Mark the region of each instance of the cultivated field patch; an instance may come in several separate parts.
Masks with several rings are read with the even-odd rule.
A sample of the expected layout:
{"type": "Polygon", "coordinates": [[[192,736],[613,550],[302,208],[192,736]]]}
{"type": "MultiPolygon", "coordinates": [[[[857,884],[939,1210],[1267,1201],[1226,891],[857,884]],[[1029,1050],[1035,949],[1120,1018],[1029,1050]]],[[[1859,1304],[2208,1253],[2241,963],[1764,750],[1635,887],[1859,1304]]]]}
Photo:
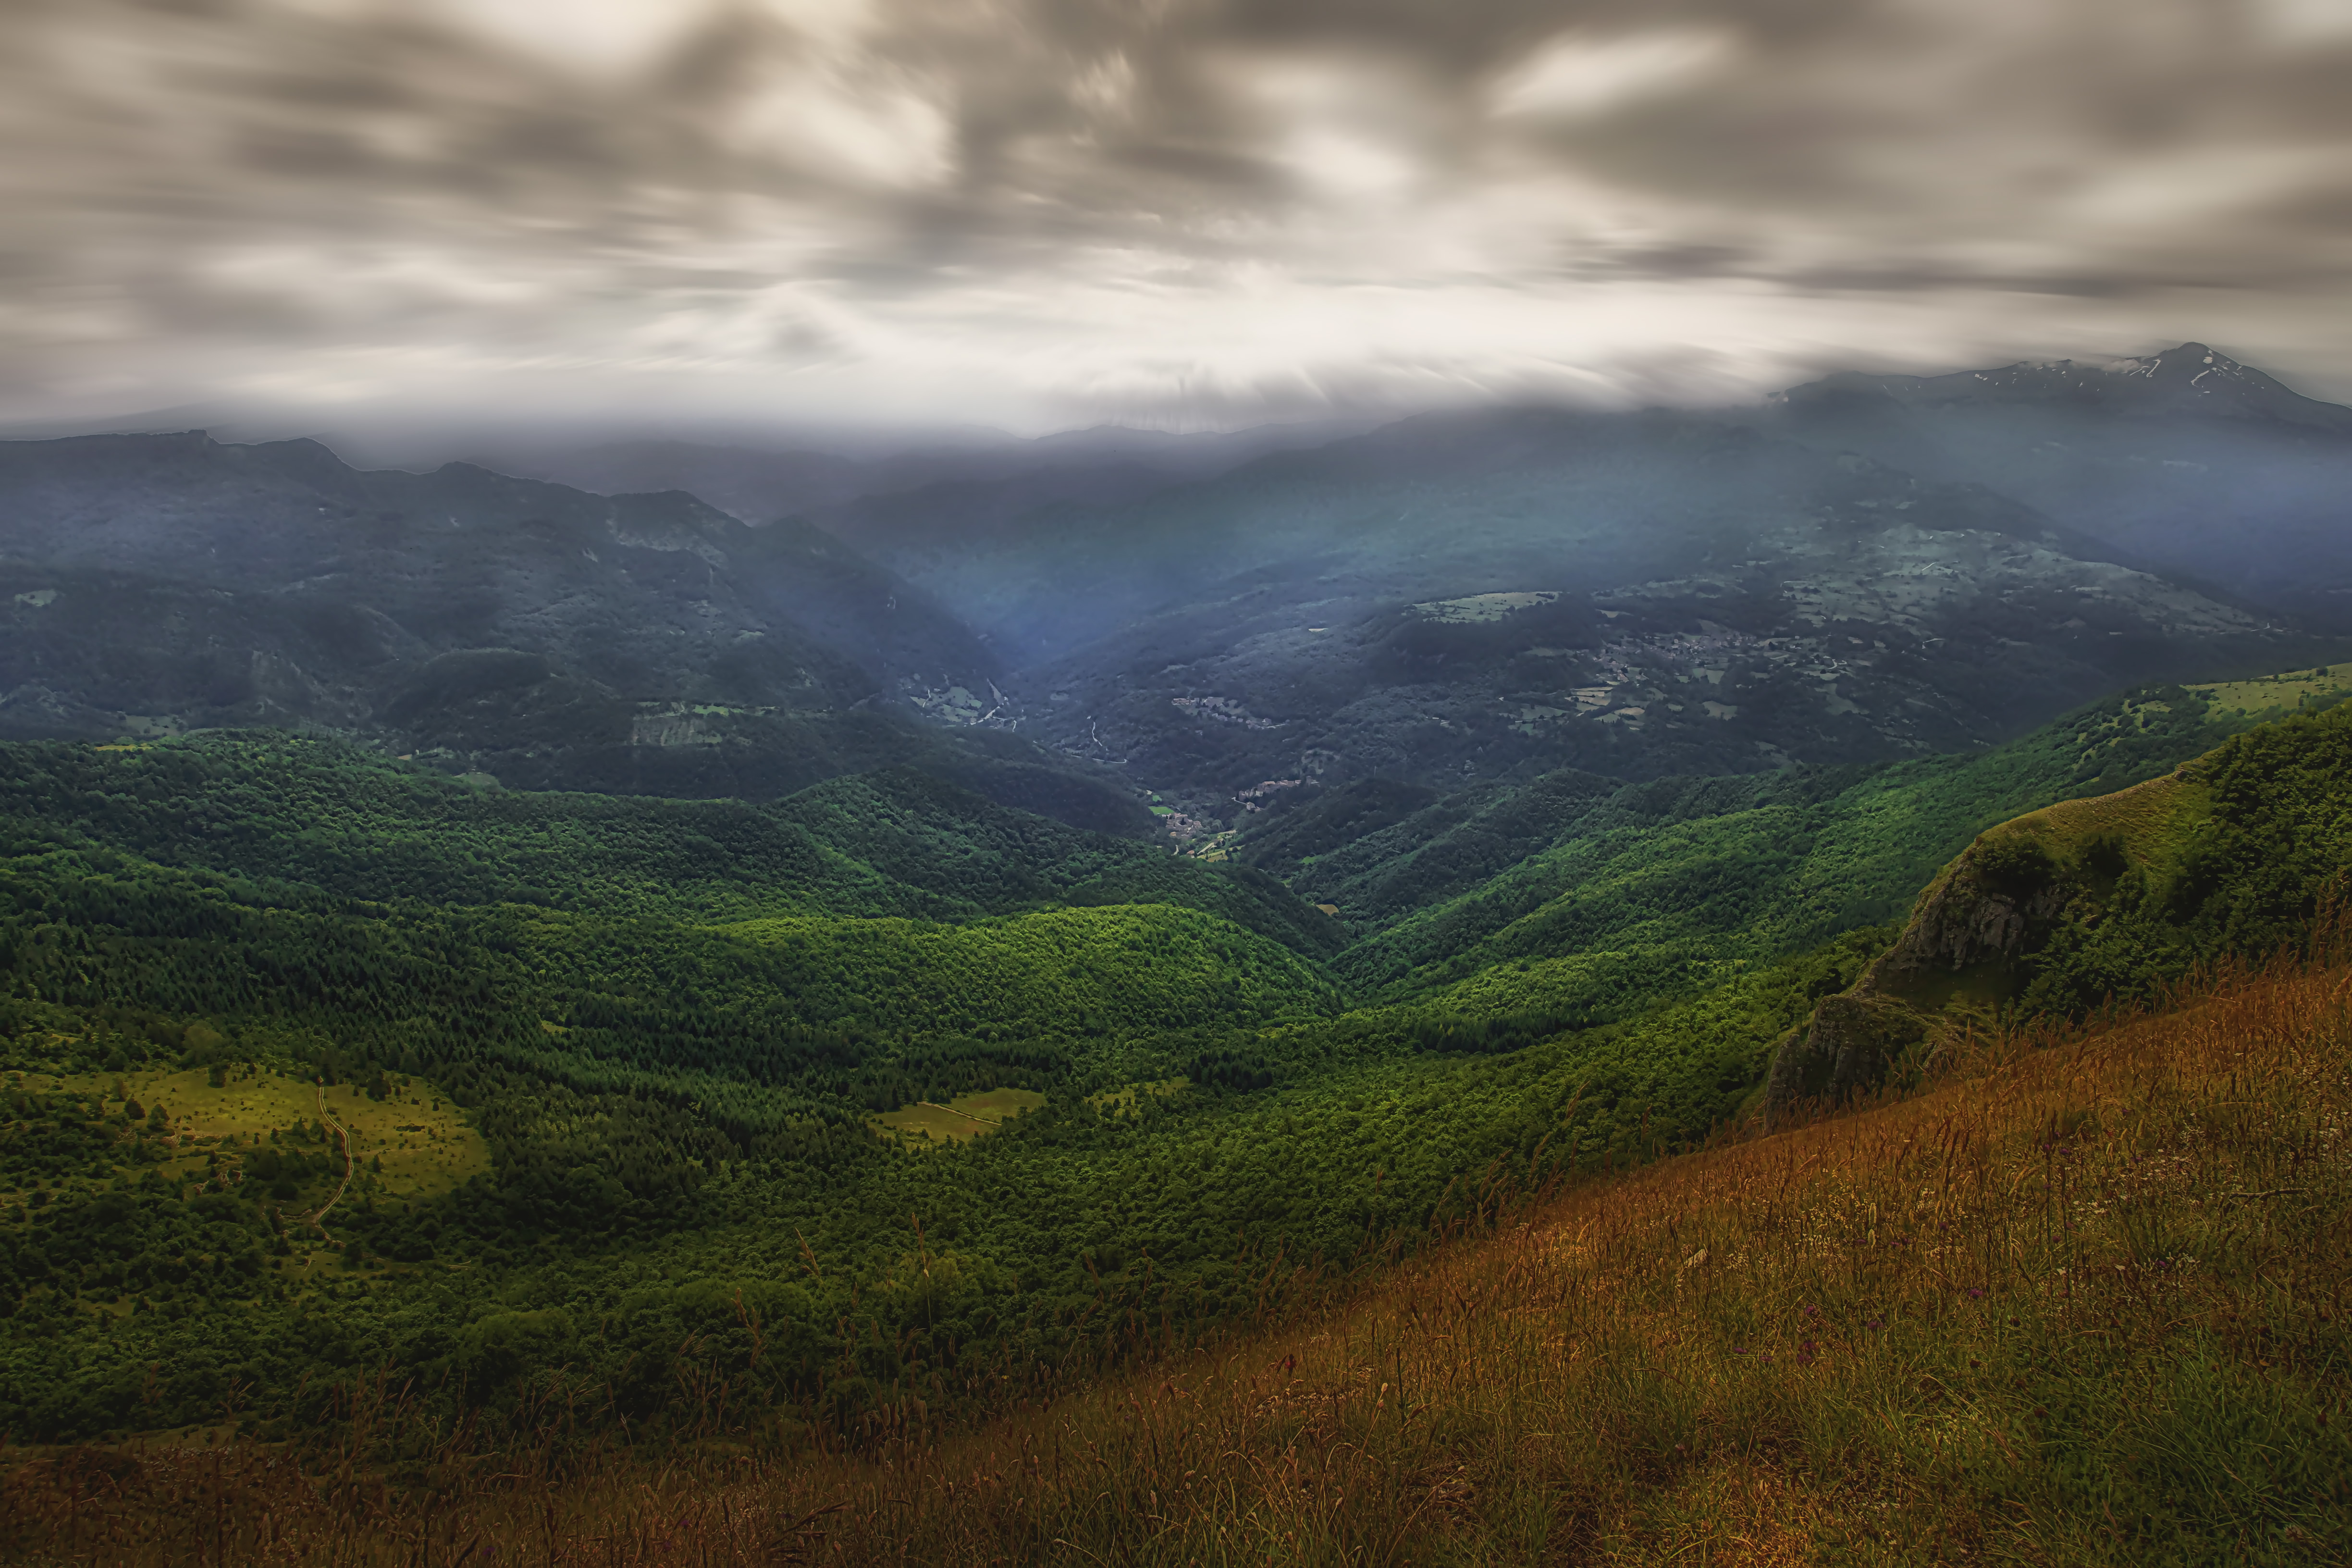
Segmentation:
{"type": "MultiPolygon", "coordinates": [[[[172,1154],[156,1168],[168,1179],[197,1180],[218,1173],[224,1159],[238,1161],[299,1125],[316,1126],[320,1121],[320,1087],[308,1079],[266,1067],[240,1066],[225,1068],[220,1085],[211,1083],[211,1069],[60,1075],[33,1072],[10,1075],[22,1093],[96,1096],[119,1111],[126,1098],[148,1113],[162,1106],[172,1154]]],[[[386,1196],[420,1200],[443,1194],[491,1169],[488,1145],[438,1091],[420,1079],[387,1078],[385,1098],[372,1100],[359,1084],[339,1084],[324,1089],[326,1113],[350,1131],[352,1159],[380,1184],[375,1190],[386,1196]]],[[[338,1152],[331,1131],[318,1147],[338,1152]]]]}
{"type": "Polygon", "coordinates": [[[906,1147],[936,1147],[969,1142],[996,1130],[1007,1121],[1045,1105],[1047,1096],[1036,1091],[1002,1088],[960,1096],[944,1105],[924,1101],[869,1117],[867,1123],[884,1136],[906,1147]]]}

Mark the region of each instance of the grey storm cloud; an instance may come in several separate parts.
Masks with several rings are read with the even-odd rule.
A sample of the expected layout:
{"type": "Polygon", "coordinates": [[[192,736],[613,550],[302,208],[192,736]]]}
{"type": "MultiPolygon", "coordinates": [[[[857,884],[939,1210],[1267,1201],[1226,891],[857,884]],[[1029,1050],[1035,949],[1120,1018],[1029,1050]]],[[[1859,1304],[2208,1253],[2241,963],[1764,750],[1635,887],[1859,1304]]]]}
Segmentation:
{"type": "Polygon", "coordinates": [[[0,64],[0,416],[25,421],[194,401],[297,411],[971,418],[1032,426],[1102,415],[1216,424],[1304,409],[1530,395],[1609,401],[1740,395],[1829,363],[1952,365],[1983,353],[2119,352],[2199,336],[2339,396],[2352,390],[2342,280],[2352,259],[2352,0],[9,0],[0,64]]]}

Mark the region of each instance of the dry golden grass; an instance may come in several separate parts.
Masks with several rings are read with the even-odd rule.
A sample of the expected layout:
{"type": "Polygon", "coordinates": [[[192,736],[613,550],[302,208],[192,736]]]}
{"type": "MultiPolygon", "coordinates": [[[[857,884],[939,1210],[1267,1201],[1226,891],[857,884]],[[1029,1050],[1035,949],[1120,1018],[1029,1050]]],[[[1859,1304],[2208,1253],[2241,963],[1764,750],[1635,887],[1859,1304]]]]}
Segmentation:
{"type": "Polygon", "coordinates": [[[1042,1108],[1048,1100],[1043,1092],[1013,1088],[998,1088],[957,1097],[950,1102],[950,1107],[982,1118],[1002,1121],[1042,1108]]]}
{"type": "Polygon", "coordinates": [[[2324,966],[2230,977],[2192,1005],[2058,1037],[1961,1040],[1929,1091],[1766,1138],[1726,1144],[1496,1213],[1329,1309],[952,1434],[890,1426],[803,1453],[564,1451],[479,1454],[447,1434],[394,1486],[373,1456],[399,1447],[396,1398],[368,1396],[335,1449],[298,1457],[256,1445],[17,1456],[0,1497],[0,1549],[22,1563],[1396,1564],[1923,1563],[2341,1563],[2352,1559],[2352,1452],[2344,1435],[2352,1198],[2352,970],[2324,966]]]}

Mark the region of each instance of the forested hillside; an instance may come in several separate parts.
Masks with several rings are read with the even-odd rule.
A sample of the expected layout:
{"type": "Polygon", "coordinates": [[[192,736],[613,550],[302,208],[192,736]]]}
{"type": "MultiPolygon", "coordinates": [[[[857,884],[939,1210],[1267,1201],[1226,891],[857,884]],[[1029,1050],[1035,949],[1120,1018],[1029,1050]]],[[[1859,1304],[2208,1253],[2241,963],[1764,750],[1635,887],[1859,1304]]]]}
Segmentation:
{"type": "Polygon", "coordinates": [[[2352,710],[2341,705],[2248,731],[2173,772],[2125,790],[2030,812],[1981,835],[1925,889],[1899,938],[1865,970],[1853,987],[1822,1005],[1804,1035],[1783,1044],[1768,1093],[1776,1114],[1807,1099],[1843,1098],[1905,1069],[1954,1015],[2076,1017],[2115,1005],[2154,1003],[2183,980],[2232,958],[2319,950],[2341,936],[2352,870],[2352,710]]]}
{"type": "Polygon", "coordinates": [[[1973,756],[1931,758],[1872,769],[1816,770],[1629,785],[1573,773],[1448,797],[1384,823],[1366,788],[1337,792],[1244,837],[1239,852],[1316,900],[1332,901],[1356,937],[1337,969],[1363,996],[1485,1016],[1536,1011],[1570,1022],[1623,1016],[1729,971],[1822,942],[1839,931],[1899,918],[1920,888],[1980,830],[2053,801],[2109,793],[2168,771],[2260,720],[2336,703],[2352,691],[2352,677],[2322,670],[2203,688],[2150,688],[2089,707],[2011,744],[1973,756]]]}
{"type": "MultiPolygon", "coordinates": [[[[1153,1335],[1190,1337],[1405,1248],[1537,1182],[1642,1160],[1750,1115],[1777,1047],[1885,951],[1909,886],[2000,816],[2162,772],[2263,713],[2331,700],[2328,679],[2135,694],[1994,754],[1857,773],[1603,788],[1570,777],[1452,813],[1356,811],[1285,868],[1307,888],[1328,857],[1368,891],[1358,942],[1272,878],[1009,812],[914,773],[841,779],[766,806],[532,795],[474,788],[332,742],[221,734],[134,749],[20,744],[0,752],[8,857],[0,872],[7,1091],[0,1135],[0,1425],[32,1436],[76,1436],[234,1417],[266,1433],[299,1432],[386,1356],[415,1373],[419,1399],[499,1423],[564,1390],[649,1436],[695,1420],[677,1391],[719,1379],[768,1431],[855,1427],[868,1411],[976,1407],[1153,1335]],[[911,1149],[877,1136],[870,1116],[987,1089],[1030,1095],[969,1142],[911,1149]],[[361,1128],[345,1188],[342,1128],[361,1128]]],[[[2340,799],[2333,722],[2258,730],[2215,753],[2216,820],[2246,826],[2196,863],[2222,902],[2265,877],[2303,889],[2263,921],[2211,921],[2169,895],[2141,898],[2134,949],[2254,950],[2291,935],[2341,859],[2335,839],[2276,840],[2340,799]]],[[[1307,844],[1305,813],[1268,828],[1307,844]]]]}
{"type": "Polygon", "coordinates": [[[1003,668],[981,638],[915,588],[808,525],[784,521],[752,529],[684,492],[602,497],[453,463],[428,474],[352,468],[312,440],[229,447],[197,433],[0,443],[0,500],[7,546],[0,574],[0,737],[111,741],[238,725],[333,732],[524,788],[766,800],[838,775],[912,763],[1001,801],[1091,827],[1141,834],[1152,822],[1118,777],[1007,731],[928,724],[905,694],[985,691],[1003,668]]]}
{"type": "Polygon", "coordinates": [[[2301,942],[2319,918],[2340,918],[2352,891],[2352,710],[2340,707],[2239,734],[2182,770],[2179,784],[2142,822],[2118,811],[2131,797],[2118,797],[2105,813],[2093,802],[2067,813],[2066,831],[2045,842],[2029,817],[2011,835],[2043,853],[2014,855],[2006,869],[2029,904],[2038,892],[2058,907],[2051,929],[2032,952],[2020,1000],[2034,1011],[2081,1011],[2112,998],[2140,999],[2216,954],[2261,952],[2301,942]]]}
{"type": "Polygon", "coordinates": [[[719,921],[786,912],[958,919],[1056,905],[1119,902],[1105,894],[1131,884],[1154,888],[1156,899],[1225,916],[1311,952],[1334,949],[1338,930],[1267,878],[1172,859],[1162,847],[1079,828],[991,801],[913,768],[892,768],[828,782],[769,805],[504,790],[456,780],[350,744],[265,731],[208,733],[168,745],[21,744],[0,750],[0,827],[19,853],[34,846],[100,845],[165,864],[295,881],[362,900],[535,905],[582,913],[719,921]]]}

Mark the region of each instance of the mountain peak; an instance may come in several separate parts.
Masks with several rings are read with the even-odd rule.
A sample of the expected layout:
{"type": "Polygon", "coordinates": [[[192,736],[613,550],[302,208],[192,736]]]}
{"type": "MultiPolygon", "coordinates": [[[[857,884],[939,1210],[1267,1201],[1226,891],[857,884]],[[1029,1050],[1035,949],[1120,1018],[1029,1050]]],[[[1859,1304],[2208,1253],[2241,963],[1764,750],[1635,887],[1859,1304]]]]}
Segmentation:
{"type": "Polygon", "coordinates": [[[2352,409],[2305,397],[2266,374],[2194,340],[2155,353],[2092,361],[2023,361],[2000,367],[1929,376],[1874,376],[1846,373],[1790,389],[1772,401],[1796,410],[1872,395],[1918,411],[1990,405],[2095,407],[2104,414],[2126,418],[2181,416],[2268,421],[2352,435],[2352,409]]]}
{"type": "Polygon", "coordinates": [[[2050,365],[2011,368],[2048,373],[2051,392],[2061,392],[2092,368],[2111,380],[2090,399],[2109,404],[2116,412],[2130,414],[2196,413],[2231,417],[2255,418],[2352,432],[2352,410],[2303,396],[2273,377],[2205,344],[2191,341],[2157,353],[2119,359],[2094,367],[2065,360],[2050,365]],[[2141,389],[2126,390],[2136,381],[2141,389]]]}

